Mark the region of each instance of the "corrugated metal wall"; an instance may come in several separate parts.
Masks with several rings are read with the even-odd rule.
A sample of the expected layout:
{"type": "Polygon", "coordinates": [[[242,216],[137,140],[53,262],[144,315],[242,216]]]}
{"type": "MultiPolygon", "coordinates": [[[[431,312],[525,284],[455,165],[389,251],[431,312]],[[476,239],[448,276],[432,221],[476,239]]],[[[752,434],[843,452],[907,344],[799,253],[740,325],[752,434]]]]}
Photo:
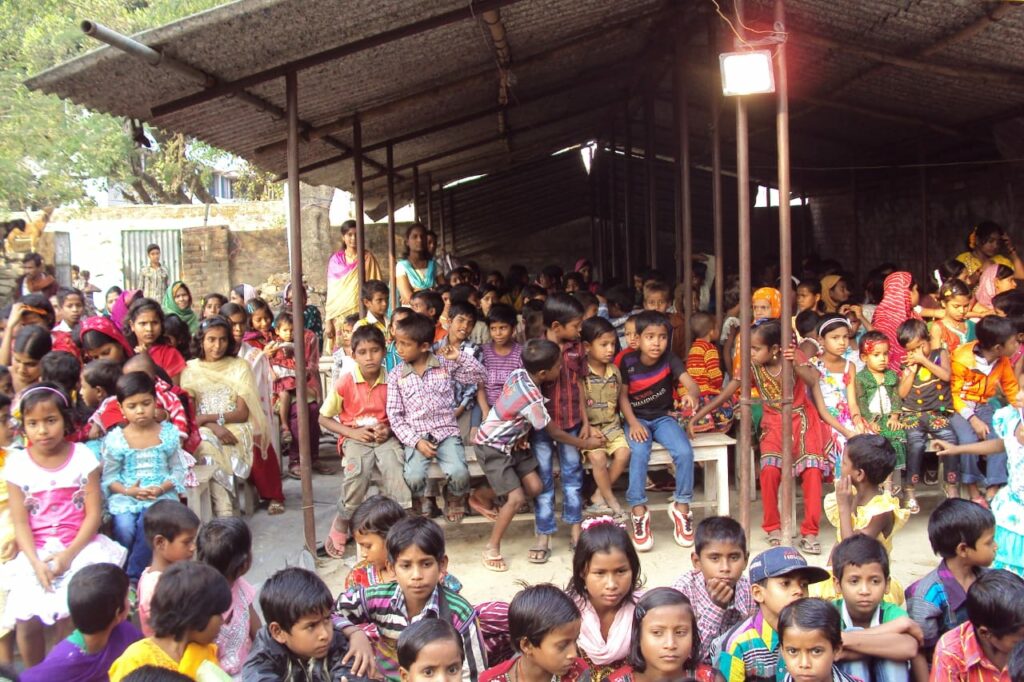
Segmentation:
{"type": "Polygon", "coordinates": [[[124,281],[126,287],[138,287],[138,274],[142,268],[148,265],[147,247],[151,244],[157,244],[161,250],[161,262],[168,271],[171,282],[180,279],[181,263],[181,237],[180,230],[127,230],[122,233],[122,254],[124,281]]]}

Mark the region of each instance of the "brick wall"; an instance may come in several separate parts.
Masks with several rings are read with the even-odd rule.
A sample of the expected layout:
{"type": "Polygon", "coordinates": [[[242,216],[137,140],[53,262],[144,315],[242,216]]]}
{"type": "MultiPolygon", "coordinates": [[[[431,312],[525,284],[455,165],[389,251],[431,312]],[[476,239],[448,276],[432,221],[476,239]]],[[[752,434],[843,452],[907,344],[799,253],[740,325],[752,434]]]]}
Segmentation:
{"type": "Polygon", "coordinates": [[[192,290],[195,304],[199,306],[202,296],[209,292],[227,292],[232,286],[230,267],[229,229],[226,225],[183,230],[181,234],[182,248],[182,277],[192,290]]]}

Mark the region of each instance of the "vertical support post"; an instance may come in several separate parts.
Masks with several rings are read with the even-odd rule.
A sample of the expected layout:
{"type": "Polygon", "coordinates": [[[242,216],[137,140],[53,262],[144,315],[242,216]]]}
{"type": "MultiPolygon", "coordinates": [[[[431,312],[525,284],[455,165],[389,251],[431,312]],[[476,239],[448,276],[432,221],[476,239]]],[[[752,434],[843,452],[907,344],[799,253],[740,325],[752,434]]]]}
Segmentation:
{"type": "Polygon", "coordinates": [[[858,278],[862,276],[861,267],[861,253],[860,244],[861,240],[858,207],[858,183],[856,169],[850,170],[850,189],[852,209],[853,229],[853,234],[855,246],[854,251],[856,271],[858,278]]]}
{"type": "Polygon", "coordinates": [[[427,225],[428,232],[433,230],[433,186],[431,174],[427,172],[427,208],[426,206],[427,214],[427,225]]]}
{"type": "MultiPolygon", "coordinates": [[[[286,100],[288,127],[287,146],[288,187],[289,193],[289,219],[288,230],[290,245],[289,257],[291,274],[292,304],[292,319],[295,330],[304,330],[304,302],[301,293],[303,289],[301,233],[300,181],[298,148],[299,142],[297,77],[295,72],[289,72],[286,76],[286,100]]],[[[305,409],[297,409],[304,538],[307,551],[315,555],[316,543],[311,464],[309,412],[305,409]]],[[[296,376],[301,378],[296,384],[296,404],[302,406],[307,405],[306,360],[304,343],[295,344],[295,364],[296,376]]]]}
{"type": "Polygon", "coordinates": [[[610,225],[608,247],[610,266],[610,275],[613,280],[618,278],[620,273],[617,244],[618,221],[617,216],[617,180],[616,175],[617,159],[615,117],[613,110],[611,118],[609,168],[609,201],[610,225]]]}
{"type": "MultiPolygon", "coordinates": [[[[782,303],[781,310],[781,340],[783,349],[789,348],[793,333],[791,320],[793,298],[790,188],[791,188],[787,57],[787,44],[782,42],[776,51],[777,65],[776,83],[777,89],[777,145],[778,167],[780,270],[782,303]]],[[[787,542],[793,537],[794,523],[792,516],[794,488],[794,480],[790,473],[792,469],[792,408],[794,385],[793,364],[784,354],[782,362],[781,455],[783,472],[780,488],[780,505],[783,540],[787,542]]],[[[785,35],[785,11],[784,0],[775,0],[774,8],[775,30],[785,35]]]]}
{"type": "Polygon", "coordinates": [[[658,247],[656,173],[656,161],[655,148],[656,144],[655,111],[656,104],[652,87],[645,95],[645,152],[648,206],[647,211],[647,223],[648,231],[647,244],[648,250],[647,254],[648,268],[658,268],[657,255],[658,247]]]}
{"type": "Polygon", "coordinates": [[[396,238],[394,164],[393,145],[389,142],[386,149],[387,183],[388,236],[389,276],[389,309],[393,310],[397,305],[396,266],[396,238]]]}
{"type": "Polygon", "coordinates": [[[446,237],[446,194],[442,183],[438,188],[439,196],[439,231],[438,240],[442,251],[445,255],[449,254],[446,237]]]}
{"type": "Polygon", "coordinates": [[[689,350],[692,338],[689,322],[694,312],[692,289],[693,273],[692,216],[690,152],[690,139],[687,84],[685,74],[685,45],[680,31],[675,43],[675,65],[673,83],[675,94],[678,125],[680,201],[680,252],[678,256],[682,263],[677,263],[677,271],[683,284],[684,327],[685,348],[689,350]]]}
{"type": "MultiPolygon", "coordinates": [[[[741,369],[740,432],[737,456],[739,462],[740,522],[749,538],[750,532],[750,503],[748,495],[752,472],[751,375],[749,371],[752,321],[751,294],[750,202],[749,191],[749,130],[746,100],[741,96],[736,98],[736,130],[738,241],[740,301],[740,365],[741,369]]],[[[736,0],[735,4],[738,23],[742,33],[742,0],[736,0]]]]}
{"type": "Polygon", "coordinates": [[[413,166],[413,197],[414,219],[415,222],[421,222],[420,211],[419,207],[420,185],[419,171],[418,166],[413,166]]]}
{"type": "MultiPolygon", "coordinates": [[[[725,266],[723,228],[722,164],[721,157],[721,89],[713,87],[711,95],[711,117],[712,197],[713,246],[715,258],[714,289],[716,319],[716,325],[720,329],[725,318],[724,303],[724,270],[725,266]]],[[[714,28],[709,39],[713,50],[716,44],[714,28]]]]}
{"type": "Polygon", "coordinates": [[[633,288],[633,266],[632,247],[634,242],[632,238],[631,202],[632,184],[631,172],[632,168],[632,129],[629,108],[628,96],[623,106],[625,125],[624,187],[623,205],[624,209],[624,223],[623,227],[624,237],[625,269],[625,277],[627,281],[627,286],[632,292],[633,288]]]}
{"type": "Polygon", "coordinates": [[[451,247],[451,252],[453,255],[457,253],[456,238],[456,188],[454,187],[448,191],[448,201],[447,220],[449,239],[451,247]]]}
{"type": "Polygon", "coordinates": [[[357,112],[352,123],[353,144],[352,148],[354,172],[354,195],[356,216],[357,236],[358,281],[359,287],[359,308],[361,317],[365,317],[366,313],[362,293],[366,278],[365,267],[365,218],[364,213],[365,207],[363,185],[363,164],[361,118],[357,112]]]}
{"type": "Polygon", "coordinates": [[[930,237],[928,203],[927,178],[927,168],[923,165],[924,161],[924,155],[922,150],[921,159],[922,164],[919,168],[919,187],[921,210],[921,228],[922,250],[921,254],[922,262],[922,274],[926,279],[930,279],[929,270],[929,244],[930,237]]]}
{"type": "Polygon", "coordinates": [[[588,179],[590,224],[590,251],[589,258],[592,264],[592,276],[596,267],[600,267],[598,240],[599,240],[599,222],[596,186],[597,180],[597,156],[596,149],[592,158],[590,171],[588,175],[588,179]]]}

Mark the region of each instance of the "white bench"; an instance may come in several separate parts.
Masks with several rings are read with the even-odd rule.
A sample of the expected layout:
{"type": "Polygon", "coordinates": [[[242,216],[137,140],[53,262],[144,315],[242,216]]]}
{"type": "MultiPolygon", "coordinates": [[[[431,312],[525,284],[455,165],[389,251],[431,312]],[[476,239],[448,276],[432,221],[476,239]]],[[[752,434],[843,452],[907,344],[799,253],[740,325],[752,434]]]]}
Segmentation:
{"type": "MultiPolygon", "coordinates": [[[[702,500],[691,503],[693,507],[714,507],[717,515],[729,516],[729,508],[728,452],[730,446],[735,444],[735,440],[724,433],[697,434],[691,442],[694,453],[694,462],[702,464],[704,472],[704,492],[702,500]]],[[[667,450],[659,444],[654,443],[649,463],[649,470],[665,469],[673,462],[667,450]]],[[[484,477],[484,472],[476,460],[475,449],[471,446],[466,446],[467,464],[471,477],[484,477]]],[[[445,477],[437,462],[431,462],[427,472],[430,480],[443,481],[445,477]]],[[[485,517],[471,516],[464,520],[469,522],[486,521],[485,517]]],[[[667,509],[667,504],[649,504],[651,508],[657,510],[667,509]]],[[[590,464],[586,461],[583,468],[590,469],[590,464]]],[[[557,470],[557,459],[553,464],[557,470]]]]}
{"type": "Polygon", "coordinates": [[[198,482],[196,487],[186,489],[187,506],[197,515],[204,524],[213,518],[212,501],[210,490],[210,480],[216,467],[210,465],[196,465],[193,470],[198,482]]]}

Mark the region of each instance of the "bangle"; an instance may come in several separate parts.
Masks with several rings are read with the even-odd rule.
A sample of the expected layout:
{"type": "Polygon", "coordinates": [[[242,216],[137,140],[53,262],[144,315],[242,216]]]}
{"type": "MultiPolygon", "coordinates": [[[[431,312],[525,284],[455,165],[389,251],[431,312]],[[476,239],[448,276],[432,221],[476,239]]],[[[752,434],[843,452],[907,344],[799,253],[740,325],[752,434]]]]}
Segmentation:
{"type": "Polygon", "coordinates": [[[225,416],[224,412],[220,412],[218,415],[217,422],[218,425],[223,427],[226,423],[225,416]]]}

